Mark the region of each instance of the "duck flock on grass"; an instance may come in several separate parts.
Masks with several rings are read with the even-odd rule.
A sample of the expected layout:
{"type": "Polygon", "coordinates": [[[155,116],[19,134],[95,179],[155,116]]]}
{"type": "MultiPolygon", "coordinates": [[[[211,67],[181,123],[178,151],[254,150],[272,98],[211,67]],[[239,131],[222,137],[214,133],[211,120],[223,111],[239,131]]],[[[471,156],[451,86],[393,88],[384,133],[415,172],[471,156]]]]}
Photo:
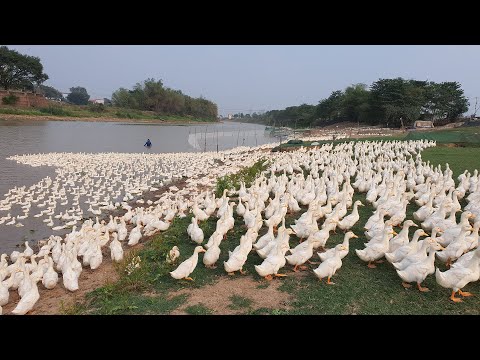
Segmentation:
{"type": "Polygon", "coordinates": [[[199,260],[199,253],[203,252],[202,261],[207,268],[223,267],[227,275],[244,274],[243,266],[254,251],[260,259],[254,270],[268,280],[287,275],[281,270],[288,265],[295,271],[308,269],[304,263],[319,265],[313,271],[313,275],[329,284],[349,252],[349,240],[357,238],[364,240],[364,249],[356,249],[356,255],[372,269],[384,258],[391,263],[405,288],[415,284],[422,293],[429,290],[421,285],[426,277],[434,274],[438,284],[452,290],[451,301],[462,301],[454,295],[470,296],[462,288],[480,277],[480,251],[477,247],[480,224],[480,190],[478,172],[460,174],[457,186],[447,163],[445,170],[422,161],[421,151],[436,144],[432,141],[372,141],[326,144],[313,148],[300,148],[292,152],[268,152],[269,145],[252,148],[244,147],[217,153],[190,154],[47,154],[14,156],[12,160],[33,166],[56,166],[56,179],[46,178],[29,188],[21,187],[10,190],[0,202],[0,210],[9,214],[0,218],[0,223],[11,224],[28,217],[35,210],[33,217],[44,218],[46,225],[59,230],[72,230],[63,236],[53,235],[44,241],[36,254],[26,241],[24,251],[1,255],[0,264],[0,306],[8,305],[10,292],[16,290],[21,298],[12,313],[24,314],[33,309],[40,296],[37,283],[41,281],[44,288],[54,289],[61,277],[64,289],[75,292],[79,287],[79,278],[83,268],[97,269],[102,263],[104,252],[109,250],[113,261],[122,261],[125,247],[136,245],[145,237],[167,230],[175,217],[185,217],[190,211],[194,216],[185,231],[196,246],[193,254],[177,265],[181,256],[177,245],[166,254],[166,262],[176,268],[170,273],[173,278],[190,280],[199,260]],[[243,182],[238,190],[227,188],[219,199],[211,190],[217,178],[253,164],[261,158],[267,167],[248,188],[243,182]],[[364,234],[354,234],[351,230],[360,219],[358,208],[366,204],[353,200],[354,193],[363,193],[375,210],[364,225],[364,234]],[[228,250],[228,260],[217,265],[221,252],[220,244],[237,225],[247,228],[235,248],[228,250]],[[181,191],[173,185],[155,201],[144,201],[138,197],[183,176],[187,184],[181,191]],[[206,239],[199,224],[212,217],[217,218],[215,231],[206,239]],[[339,228],[345,233],[343,243],[327,249],[328,237],[339,228]],[[123,216],[111,216],[108,224],[97,217],[103,212],[123,208],[123,216]],[[301,213],[301,206],[308,207],[288,228],[284,217],[301,213]],[[413,216],[415,221],[405,219],[408,204],[418,207],[413,216]],[[436,261],[444,262],[450,268],[443,272],[434,266],[436,261]],[[290,247],[291,236],[299,237],[300,244],[290,247]],[[11,217],[11,213],[20,206],[24,214],[11,217]],[[243,224],[235,224],[234,212],[243,219],[243,224]],[[469,203],[463,210],[459,200],[464,198],[469,203]],[[412,227],[418,227],[411,239],[408,230],[412,227]],[[83,221],[89,212],[96,218],[83,221]],[[262,228],[268,229],[264,235],[258,236],[262,228]],[[460,221],[456,222],[457,212],[461,212],[460,221]],[[402,227],[397,235],[393,227],[402,227]],[[318,256],[320,262],[310,261],[318,256]]]}

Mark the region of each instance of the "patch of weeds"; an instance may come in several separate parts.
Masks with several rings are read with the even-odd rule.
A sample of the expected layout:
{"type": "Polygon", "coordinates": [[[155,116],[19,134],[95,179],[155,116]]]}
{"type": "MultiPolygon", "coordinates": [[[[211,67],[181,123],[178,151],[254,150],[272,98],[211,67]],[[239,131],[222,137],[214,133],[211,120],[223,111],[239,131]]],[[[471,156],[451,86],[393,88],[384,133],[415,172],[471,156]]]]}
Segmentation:
{"type": "Polygon", "coordinates": [[[282,309],[272,309],[270,312],[271,315],[288,315],[290,312],[288,310],[282,309]]]}
{"type": "Polygon", "coordinates": [[[65,315],[78,315],[82,314],[85,310],[85,305],[79,302],[78,303],[75,299],[70,303],[66,303],[62,300],[60,304],[59,313],[65,315]]]}
{"type": "Polygon", "coordinates": [[[264,282],[266,283],[259,283],[261,284],[257,285],[257,289],[264,289],[268,288],[270,284],[269,282],[264,282]]]}
{"type": "Polygon", "coordinates": [[[193,305],[186,308],[185,310],[188,314],[193,315],[209,315],[213,314],[213,311],[201,303],[195,305],[193,305]]]}
{"type": "Polygon", "coordinates": [[[232,302],[231,303],[228,307],[231,309],[235,310],[239,309],[248,308],[252,305],[253,301],[251,299],[247,298],[237,295],[233,295],[228,299],[232,302]]]}
{"type": "Polygon", "coordinates": [[[252,184],[262,171],[265,171],[268,167],[268,165],[263,157],[253,165],[245,168],[236,173],[228,175],[222,177],[217,180],[217,184],[215,192],[217,197],[221,197],[225,189],[229,190],[233,188],[237,190],[240,188],[240,183],[245,181],[245,186],[248,187],[252,184]]]}

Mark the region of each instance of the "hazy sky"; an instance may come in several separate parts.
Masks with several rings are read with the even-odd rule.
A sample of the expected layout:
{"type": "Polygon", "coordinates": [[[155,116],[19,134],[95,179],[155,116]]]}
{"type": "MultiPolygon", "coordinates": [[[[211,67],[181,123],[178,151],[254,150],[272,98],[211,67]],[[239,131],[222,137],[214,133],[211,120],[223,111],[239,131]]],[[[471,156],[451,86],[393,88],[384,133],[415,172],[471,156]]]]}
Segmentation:
{"type": "Polygon", "coordinates": [[[63,45],[49,46],[23,46],[7,45],[19,52],[40,57],[49,79],[46,83],[66,93],[71,86],[84,86],[93,98],[111,98],[112,92],[121,87],[130,88],[136,83],[150,77],[163,80],[164,85],[194,97],[202,95],[218,104],[220,114],[273,110],[304,103],[315,104],[335,90],[341,90],[354,83],[365,83],[369,85],[377,79],[399,77],[440,82],[445,81],[460,81],[473,109],[475,95],[480,97],[480,46],[403,46],[399,45],[353,46],[312,45],[308,46],[287,45],[283,46],[256,45],[252,46],[237,45],[221,46],[184,45],[178,46],[99,46],[67,46],[63,45]]]}

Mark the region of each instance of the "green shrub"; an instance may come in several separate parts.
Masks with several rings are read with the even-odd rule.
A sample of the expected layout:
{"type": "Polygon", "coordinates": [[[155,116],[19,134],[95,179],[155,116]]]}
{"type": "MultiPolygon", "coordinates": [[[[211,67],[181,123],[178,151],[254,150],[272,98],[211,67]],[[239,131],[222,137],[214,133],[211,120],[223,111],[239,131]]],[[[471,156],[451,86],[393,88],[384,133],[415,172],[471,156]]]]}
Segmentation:
{"type": "Polygon", "coordinates": [[[75,116],[74,114],[69,111],[64,109],[64,108],[57,106],[47,106],[49,107],[45,107],[39,108],[39,111],[43,113],[52,115],[57,116],[75,116]]]}
{"type": "Polygon", "coordinates": [[[19,97],[13,94],[11,94],[2,98],[2,104],[7,105],[14,105],[18,102],[19,98],[19,97]]]}
{"type": "Polygon", "coordinates": [[[92,112],[101,113],[106,111],[105,107],[103,104],[99,103],[90,103],[88,106],[88,110],[92,112]]]}

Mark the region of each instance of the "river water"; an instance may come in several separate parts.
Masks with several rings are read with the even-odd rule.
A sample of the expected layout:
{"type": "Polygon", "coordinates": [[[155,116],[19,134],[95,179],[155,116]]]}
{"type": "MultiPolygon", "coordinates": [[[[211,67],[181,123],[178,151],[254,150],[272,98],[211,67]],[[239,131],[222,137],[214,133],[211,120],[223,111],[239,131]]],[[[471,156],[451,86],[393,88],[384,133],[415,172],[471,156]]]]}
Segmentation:
{"type": "MultiPolygon", "coordinates": [[[[254,146],[278,141],[263,130],[266,126],[254,124],[227,122],[180,126],[107,122],[57,121],[40,121],[18,122],[0,121],[0,199],[4,199],[8,190],[16,186],[31,186],[47,176],[55,178],[54,167],[33,167],[5,159],[10,156],[20,154],[32,154],[54,152],[124,152],[133,153],[151,152],[155,153],[174,152],[195,152],[224,150],[240,146],[254,146]],[[151,140],[152,146],[149,150],[143,146],[147,138],[151,140]]],[[[18,250],[18,245],[26,240],[33,241],[45,238],[52,234],[51,230],[40,221],[28,218],[23,221],[24,227],[0,225],[0,253],[18,250]]],[[[0,217],[6,216],[8,211],[0,211],[0,217]]]]}

